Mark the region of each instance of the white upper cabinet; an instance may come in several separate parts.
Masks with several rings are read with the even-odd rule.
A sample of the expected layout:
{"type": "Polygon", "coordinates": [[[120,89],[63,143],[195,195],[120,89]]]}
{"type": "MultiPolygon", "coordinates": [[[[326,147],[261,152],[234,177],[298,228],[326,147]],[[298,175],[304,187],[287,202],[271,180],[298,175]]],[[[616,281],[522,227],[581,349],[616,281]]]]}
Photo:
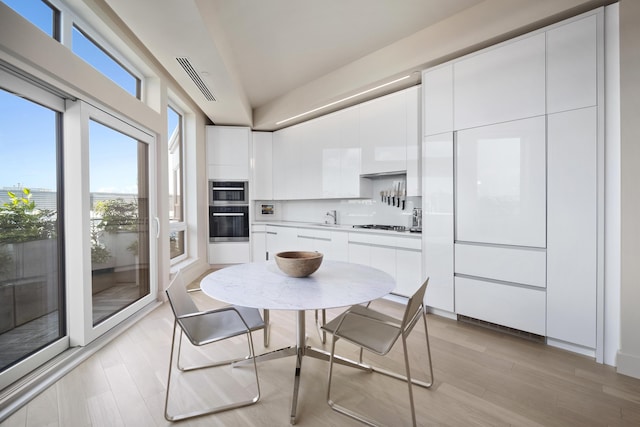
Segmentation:
{"type": "Polygon", "coordinates": [[[250,186],[250,190],[252,195],[252,199],[257,200],[269,200],[273,199],[272,153],[272,144],[273,132],[252,132],[252,181],[250,186]]]}
{"type": "Polygon", "coordinates": [[[410,197],[417,196],[421,196],[421,134],[420,130],[421,116],[420,112],[421,110],[421,86],[415,86],[406,90],[407,111],[406,116],[406,132],[407,136],[406,143],[406,154],[407,158],[406,167],[406,195],[410,197]]]}
{"type": "Polygon", "coordinates": [[[273,176],[274,198],[284,200],[307,199],[352,198],[371,197],[371,183],[360,176],[361,152],[359,141],[359,109],[354,107],[334,113],[297,125],[274,132],[273,147],[273,176]]]}
{"type": "MultiPolygon", "coordinates": [[[[338,141],[340,166],[339,171],[339,181],[336,189],[334,182],[331,193],[335,195],[330,197],[353,198],[371,197],[371,182],[360,177],[361,173],[361,150],[359,140],[359,119],[360,113],[358,107],[353,107],[331,114],[330,117],[330,126],[337,135],[338,141]]],[[[331,166],[323,167],[323,174],[326,176],[330,174],[335,175],[335,172],[331,166]]],[[[328,147],[334,153],[335,147],[328,147]]],[[[335,153],[327,156],[333,158],[335,153]]]]}
{"type": "Polygon", "coordinates": [[[545,34],[541,33],[487,50],[460,60],[453,64],[454,80],[454,126],[456,130],[498,123],[545,114],[545,34]]]}
{"type": "Polygon", "coordinates": [[[207,158],[207,170],[209,179],[228,179],[249,180],[250,176],[249,159],[250,158],[249,151],[251,132],[250,128],[246,127],[218,126],[206,126],[207,158]]]}
{"type": "Polygon", "coordinates": [[[545,116],[531,118],[457,132],[456,175],[456,241],[539,247],[544,248],[546,244],[546,147],[545,116]]]}
{"type": "Polygon", "coordinates": [[[592,15],[578,21],[547,31],[547,112],[552,113],[586,107],[593,106],[597,104],[597,20],[600,15],[592,15]]]}
{"type": "Polygon", "coordinates": [[[440,67],[424,71],[422,75],[423,120],[423,135],[428,136],[454,131],[453,118],[453,64],[450,63],[440,67]]]}
{"type": "Polygon", "coordinates": [[[361,157],[362,163],[361,174],[373,174],[406,171],[407,165],[407,150],[406,146],[407,134],[407,96],[406,91],[400,91],[360,104],[360,146],[362,150],[361,157]]]}
{"type": "Polygon", "coordinates": [[[293,179],[301,170],[297,151],[300,146],[300,136],[303,130],[297,126],[294,126],[274,132],[273,137],[273,191],[274,199],[279,200],[293,199],[295,195],[301,193],[301,186],[299,186],[299,180],[293,179]]]}

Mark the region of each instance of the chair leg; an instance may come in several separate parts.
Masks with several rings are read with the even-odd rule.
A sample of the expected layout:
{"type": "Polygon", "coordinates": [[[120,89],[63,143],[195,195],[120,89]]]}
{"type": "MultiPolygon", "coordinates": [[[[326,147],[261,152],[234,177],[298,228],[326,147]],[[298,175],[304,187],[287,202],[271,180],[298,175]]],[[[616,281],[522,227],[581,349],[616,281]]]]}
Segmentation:
{"type": "Polygon", "coordinates": [[[326,324],[326,310],[322,308],[322,323],[320,323],[319,319],[318,310],[315,310],[315,322],[318,333],[322,344],[326,344],[326,331],[320,328],[326,324]]]}
{"type": "MultiPolygon", "coordinates": [[[[170,415],[168,412],[168,403],[170,392],[171,379],[173,370],[173,364],[176,332],[177,326],[177,321],[174,321],[174,325],[169,364],[169,368],[165,398],[164,416],[166,420],[172,422],[221,412],[250,405],[257,403],[260,398],[260,390],[257,366],[255,359],[255,353],[251,331],[247,331],[247,336],[249,351],[249,357],[253,362],[255,378],[257,391],[255,396],[247,400],[232,403],[205,410],[197,411],[193,411],[188,413],[176,415],[170,415]]],[[[188,369],[182,369],[185,371],[204,368],[202,367],[214,367],[233,362],[231,361],[230,361],[188,369]]],[[[176,362],[178,368],[181,343],[182,339],[182,329],[180,329],[178,348],[178,356],[176,362]]]]}
{"type": "Polygon", "coordinates": [[[380,426],[380,425],[369,419],[355,412],[337,404],[331,399],[331,389],[333,368],[335,353],[335,347],[336,343],[339,338],[335,335],[333,335],[329,363],[328,383],[327,388],[326,399],[328,404],[333,410],[365,424],[371,426],[380,426]]]}
{"type": "Polygon", "coordinates": [[[411,376],[407,345],[406,338],[404,334],[402,334],[403,354],[404,352],[405,368],[406,376],[409,395],[409,400],[411,412],[412,420],[412,425],[415,427],[416,425],[416,420],[414,402],[411,376]]]}
{"type": "Polygon", "coordinates": [[[263,332],[264,348],[265,346],[265,348],[269,346],[270,334],[270,314],[268,309],[263,309],[263,318],[265,325],[263,332]]]}
{"type": "Polygon", "coordinates": [[[425,331],[425,335],[427,348],[427,354],[429,362],[430,380],[430,382],[425,385],[426,388],[430,388],[433,385],[434,379],[432,363],[432,359],[430,350],[430,346],[428,330],[426,318],[426,312],[423,312],[423,319],[425,331]]]}
{"type": "MultiPolygon", "coordinates": [[[[405,375],[400,374],[373,366],[370,366],[373,371],[397,379],[405,381],[408,387],[410,405],[413,427],[417,425],[412,385],[417,385],[426,388],[430,388],[434,381],[431,355],[426,318],[426,314],[424,311],[422,315],[425,329],[425,333],[427,348],[427,354],[429,361],[430,382],[421,381],[411,378],[411,373],[406,336],[409,335],[402,334],[402,341],[405,366],[405,375]]],[[[333,337],[331,351],[329,362],[329,371],[327,391],[327,402],[332,409],[368,425],[374,426],[378,425],[373,421],[353,411],[338,405],[331,399],[331,387],[333,367],[333,362],[335,350],[335,344],[338,339],[335,334],[333,337]]],[[[363,364],[363,349],[361,346],[359,360],[363,364]]]]}

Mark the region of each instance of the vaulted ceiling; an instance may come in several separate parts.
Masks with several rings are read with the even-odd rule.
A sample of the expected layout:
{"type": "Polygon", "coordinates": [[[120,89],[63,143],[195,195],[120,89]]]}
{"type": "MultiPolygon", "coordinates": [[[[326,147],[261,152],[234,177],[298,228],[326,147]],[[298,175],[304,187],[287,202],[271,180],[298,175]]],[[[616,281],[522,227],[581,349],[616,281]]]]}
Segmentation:
{"type": "MultiPolygon", "coordinates": [[[[215,124],[251,126],[255,129],[271,130],[281,127],[275,122],[377,86],[407,74],[412,76],[400,83],[351,99],[352,103],[420,82],[419,70],[431,65],[611,1],[576,0],[245,0],[104,0],[215,124]],[[208,89],[216,100],[204,95],[208,89]],[[190,74],[184,68],[185,64],[193,68],[190,74]]],[[[336,109],[349,105],[345,103],[332,107],[336,109]]],[[[312,117],[302,116],[298,121],[312,117]]]]}

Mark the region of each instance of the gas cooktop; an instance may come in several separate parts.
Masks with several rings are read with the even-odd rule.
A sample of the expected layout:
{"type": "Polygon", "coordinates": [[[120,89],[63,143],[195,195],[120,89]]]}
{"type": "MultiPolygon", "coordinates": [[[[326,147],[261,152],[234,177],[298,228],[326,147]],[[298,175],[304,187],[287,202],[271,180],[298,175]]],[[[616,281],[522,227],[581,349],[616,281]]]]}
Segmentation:
{"type": "Polygon", "coordinates": [[[406,231],[406,227],[404,226],[387,225],[371,224],[367,224],[363,225],[353,225],[353,228],[374,229],[382,230],[386,230],[402,232],[406,231]]]}

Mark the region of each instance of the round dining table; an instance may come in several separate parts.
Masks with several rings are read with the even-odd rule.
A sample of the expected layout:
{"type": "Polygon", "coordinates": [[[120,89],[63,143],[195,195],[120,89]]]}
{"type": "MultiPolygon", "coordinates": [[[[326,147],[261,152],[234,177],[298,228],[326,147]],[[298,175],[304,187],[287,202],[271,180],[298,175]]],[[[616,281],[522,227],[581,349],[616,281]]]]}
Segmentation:
{"type": "MultiPolygon", "coordinates": [[[[324,260],[318,270],[309,276],[300,278],[290,277],[280,270],[274,261],[240,264],[223,268],[209,274],[202,279],[200,286],[205,294],[217,300],[231,304],[261,309],[296,311],[296,344],[292,346],[256,356],[256,362],[296,355],[296,363],[290,423],[295,425],[302,358],[308,356],[329,361],[329,353],[306,345],[305,322],[305,311],[349,306],[368,302],[388,294],[395,288],[395,279],[387,273],[369,266],[338,261],[324,260]]],[[[336,357],[336,362],[362,369],[371,369],[356,362],[336,357]]]]}

